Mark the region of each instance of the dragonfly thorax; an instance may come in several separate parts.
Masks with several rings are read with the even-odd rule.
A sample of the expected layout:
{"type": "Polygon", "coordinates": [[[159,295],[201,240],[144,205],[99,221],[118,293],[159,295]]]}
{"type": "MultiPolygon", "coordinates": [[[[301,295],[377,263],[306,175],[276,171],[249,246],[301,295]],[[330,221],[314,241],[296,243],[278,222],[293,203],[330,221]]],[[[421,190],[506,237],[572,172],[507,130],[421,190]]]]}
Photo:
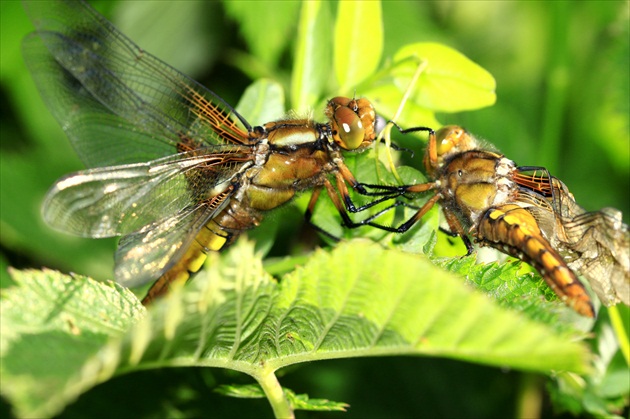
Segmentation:
{"type": "Polygon", "coordinates": [[[443,188],[441,192],[446,204],[450,207],[459,209],[458,212],[467,226],[475,225],[483,213],[490,207],[502,205],[515,197],[517,190],[516,184],[510,178],[516,165],[510,160],[491,152],[472,150],[452,156],[445,164],[439,172],[439,178],[443,188]]]}

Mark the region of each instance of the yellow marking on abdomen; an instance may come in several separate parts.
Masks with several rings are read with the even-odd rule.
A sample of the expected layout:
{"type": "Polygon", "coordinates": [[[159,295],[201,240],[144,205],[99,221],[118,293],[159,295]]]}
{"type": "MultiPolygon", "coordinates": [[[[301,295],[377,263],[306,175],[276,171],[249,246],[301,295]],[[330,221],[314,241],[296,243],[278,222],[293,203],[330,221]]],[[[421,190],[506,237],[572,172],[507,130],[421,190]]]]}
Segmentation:
{"type": "Polygon", "coordinates": [[[207,251],[219,251],[224,247],[228,240],[228,236],[214,220],[210,220],[201,230],[197,235],[192,243],[181,258],[158,279],[151,287],[142,301],[142,305],[147,305],[157,298],[167,293],[171,287],[183,286],[191,277],[191,275],[199,271],[207,258],[207,251]]]}
{"type": "Polygon", "coordinates": [[[490,209],[482,218],[477,229],[477,237],[480,241],[488,244],[529,263],[537,269],[546,282],[565,303],[581,314],[590,317],[594,317],[594,311],[590,298],[574,273],[562,258],[542,235],[535,219],[526,209],[514,204],[508,204],[501,207],[490,209]]]}

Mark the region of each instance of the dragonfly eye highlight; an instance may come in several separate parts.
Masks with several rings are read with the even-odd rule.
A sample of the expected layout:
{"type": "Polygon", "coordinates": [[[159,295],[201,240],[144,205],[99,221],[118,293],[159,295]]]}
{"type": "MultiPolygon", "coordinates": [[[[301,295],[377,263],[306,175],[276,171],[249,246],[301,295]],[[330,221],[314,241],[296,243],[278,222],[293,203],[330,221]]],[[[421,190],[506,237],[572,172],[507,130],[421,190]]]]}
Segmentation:
{"type": "Polygon", "coordinates": [[[450,125],[442,128],[436,132],[437,154],[438,158],[443,158],[450,154],[458,153],[476,148],[476,142],[470,134],[466,130],[458,126],[450,125]]]}
{"type": "Polygon", "coordinates": [[[326,115],[330,118],[331,122],[333,140],[342,148],[346,150],[354,150],[368,145],[375,139],[375,126],[376,116],[373,108],[370,102],[365,99],[350,99],[342,97],[335,97],[329,101],[326,111],[326,115]]]}

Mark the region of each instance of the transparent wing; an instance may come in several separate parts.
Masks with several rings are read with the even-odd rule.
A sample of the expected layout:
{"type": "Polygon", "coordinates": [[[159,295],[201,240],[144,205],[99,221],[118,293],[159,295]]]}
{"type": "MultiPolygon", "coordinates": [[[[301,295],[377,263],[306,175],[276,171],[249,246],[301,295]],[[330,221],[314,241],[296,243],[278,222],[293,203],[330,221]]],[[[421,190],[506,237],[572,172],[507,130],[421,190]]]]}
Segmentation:
{"type": "Polygon", "coordinates": [[[608,306],[621,302],[630,306],[630,236],[627,225],[623,224],[621,212],[611,208],[604,208],[603,210],[594,212],[584,212],[562,223],[567,239],[567,246],[580,255],[568,263],[570,267],[579,271],[589,280],[593,288],[604,304],[608,306]]]}
{"type": "Polygon", "coordinates": [[[249,147],[216,146],[202,155],[199,150],[183,153],[150,162],[91,169],[74,173],[58,181],[47,195],[43,207],[43,217],[52,227],[75,235],[98,238],[124,235],[139,231],[146,231],[147,226],[162,223],[191,209],[212,198],[227,188],[231,179],[247,166],[246,161],[250,158],[249,147]]]}
{"type": "Polygon", "coordinates": [[[563,182],[544,171],[537,171],[532,174],[518,173],[514,179],[521,187],[518,200],[529,204],[528,209],[538,221],[541,229],[555,248],[562,254],[570,268],[578,272],[586,278],[604,305],[608,306],[621,302],[630,306],[630,236],[627,225],[623,224],[621,211],[611,208],[605,208],[599,211],[587,212],[576,202],[573,195],[563,182]]]}
{"type": "Polygon", "coordinates": [[[70,138],[78,154],[88,167],[96,167],[153,160],[177,152],[178,139],[185,137],[200,145],[243,144],[248,142],[247,131],[251,128],[234,110],[215,94],[148,53],[142,50],[84,2],[72,1],[38,1],[26,3],[26,9],[38,31],[26,38],[23,45],[25,60],[45,101],[70,138]]]}
{"type": "MultiPolygon", "coordinates": [[[[206,205],[197,205],[172,216],[146,226],[140,231],[125,236],[121,239],[115,255],[115,277],[117,282],[129,287],[133,287],[156,280],[178,260],[182,257],[200,230],[222,207],[212,208],[206,205]]],[[[228,198],[223,201],[228,203],[228,198]]]]}

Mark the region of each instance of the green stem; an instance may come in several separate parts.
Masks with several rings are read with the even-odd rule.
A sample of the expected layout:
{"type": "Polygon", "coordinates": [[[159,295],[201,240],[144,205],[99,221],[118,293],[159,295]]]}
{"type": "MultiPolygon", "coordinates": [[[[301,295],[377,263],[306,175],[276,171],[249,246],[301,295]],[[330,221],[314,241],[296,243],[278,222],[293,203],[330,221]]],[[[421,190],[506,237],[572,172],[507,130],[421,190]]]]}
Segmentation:
{"type": "Polygon", "coordinates": [[[521,378],[519,388],[517,403],[516,407],[517,411],[515,417],[524,418],[538,418],[541,416],[542,404],[542,395],[541,380],[538,375],[531,373],[524,373],[521,378]]]}
{"type": "Polygon", "coordinates": [[[620,349],[626,361],[627,365],[630,365],[630,347],[629,338],[627,334],[621,317],[619,311],[616,306],[608,307],[608,313],[620,347],[620,349]]]}
{"type": "Polygon", "coordinates": [[[294,413],[287,399],[284,394],[283,390],[273,371],[263,370],[261,374],[254,376],[262,388],[273,409],[274,415],[277,418],[295,418],[294,413]]]}
{"type": "MultiPolygon", "coordinates": [[[[395,114],[390,121],[379,135],[375,144],[377,150],[378,145],[384,137],[386,144],[386,157],[389,164],[390,170],[399,184],[403,183],[401,178],[396,169],[391,152],[391,130],[393,125],[400,116],[405,105],[420,76],[426,68],[427,64],[425,61],[418,59],[418,65],[407,88],[404,93],[398,108],[395,114]]],[[[379,175],[379,170],[378,159],[375,160],[376,171],[379,175]]]]}
{"type": "Polygon", "coordinates": [[[570,11],[568,2],[561,1],[550,3],[551,13],[551,21],[549,25],[552,40],[548,48],[548,64],[546,81],[547,85],[544,107],[540,149],[545,152],[540,153],[540,164],[553,172],[557,170],[561,148],[562,130],[564,111],[566,104],[569,84],[568,55],[568,18],[570,11]]]}

